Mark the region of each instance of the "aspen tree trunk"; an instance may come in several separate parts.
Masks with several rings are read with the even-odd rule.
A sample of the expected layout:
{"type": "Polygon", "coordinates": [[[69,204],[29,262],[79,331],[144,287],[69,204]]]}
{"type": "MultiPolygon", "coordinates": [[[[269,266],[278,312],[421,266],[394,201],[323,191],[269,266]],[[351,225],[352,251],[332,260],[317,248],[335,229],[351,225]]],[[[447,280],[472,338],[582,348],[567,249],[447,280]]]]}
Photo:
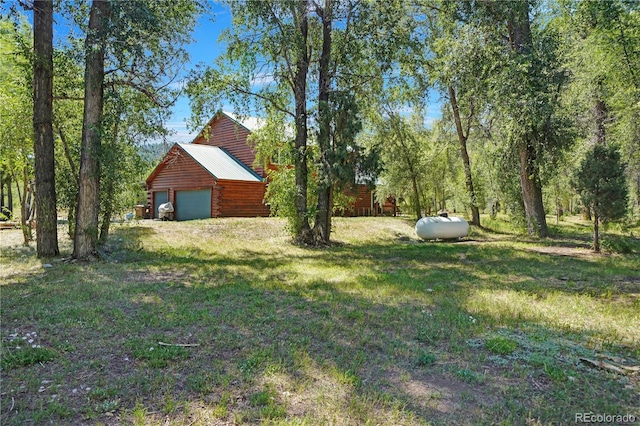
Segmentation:
{"type": "Polygon", "coordinates": [[[474,188],[471,171],[470,160],[467,148],[468,131],[465,136],[462,126],[458,105],[454,88],[450,85],[449,88],[450,100],[454,116],[458,138],[460,146],[460,152],[462,157],[464,169],[465,181],[468,195],[470,199],[471,212],[472,214],[471,224],[480,226],[480,220],[479,209],[477,205],[477,200],[474,188]]]}

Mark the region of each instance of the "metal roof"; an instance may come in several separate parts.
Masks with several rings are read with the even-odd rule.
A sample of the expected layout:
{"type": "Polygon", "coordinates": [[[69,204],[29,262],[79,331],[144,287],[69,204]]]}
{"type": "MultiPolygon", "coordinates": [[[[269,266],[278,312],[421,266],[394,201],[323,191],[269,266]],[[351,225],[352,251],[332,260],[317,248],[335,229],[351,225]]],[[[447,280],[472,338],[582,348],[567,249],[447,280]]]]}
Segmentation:
{"type": "Polygon", "coordinates": [[[233,120],[244,127],[248,130],[252,132],[257,130],[261,128],[265,125],[266,120],[260,118],[248,116],[240,116],[228,111],[222,111],[222,113],[226,115],[233,120]]]}
{"type": "Polygon", "coordinates": [[[261,182],[263,179],[223,149],[218,147],[200,144],[189,144],[179,143],[178,146],[182,149],[211,174],[219,179],[249,181],[261,182]]]}

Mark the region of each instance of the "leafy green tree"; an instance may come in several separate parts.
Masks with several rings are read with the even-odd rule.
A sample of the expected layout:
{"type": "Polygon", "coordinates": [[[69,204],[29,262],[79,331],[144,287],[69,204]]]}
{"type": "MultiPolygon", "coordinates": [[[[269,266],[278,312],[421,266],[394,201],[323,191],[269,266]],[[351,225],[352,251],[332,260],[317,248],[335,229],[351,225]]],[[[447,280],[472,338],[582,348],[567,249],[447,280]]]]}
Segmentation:
{"type": "Polygon", "coordinates": [[[128,87],[121,87],[109,91],[105,103],[105,117],[103,121],[103,143],[100,157],[101,165],[100,224],[99,242],[105,242],[108,238],[111,222],[114,216],[132,205],[140,202],[141,196],[146,199],[146,194],[141,194],[142,187],[140,183],[144,180],[148,165],[140,154],[140,145],[148,140],[161,137],[166,131],[163,125],[167,113],[165,108],[155,103],[143,93],[128,87]]]}
{"type": "Polygon", "coordinates": [[[499,56],[495,45],[487,42],[489,33],[481,26],[459,21],[454,7],[447,5],[444,9],[436,11],[427,9],[427,13],[431,16],[429,36],[427,40],[429,51],[433,53],[432,57],[427,59],[435,85],[449,102],[442,116],[454,122],[462,163],[466,190],[468,198],[465,204],[471,212],[471,224],[480,225],[479,202],[473,177],[471,159],[468,146],[470,142],[482,136],[482,132],[477,130],[481,114],[487,107],[487,93],[490,89],[489,78],[499,56]]]}
{"type": "MultiPolygon", "coordinates": [[[[299,1],[285,0],[255,0],[242,2],[230,1],[226,2],[233,16],[232,25],[222,36],[228,45],[226,52],[215,64],[192,73],[187,88],[191,100],[194,124],[198,126],[209,120],[219,109],[225,99],[231,100],[238,112],[246,114],[255,109],[269,117],[277,116],[291,124],[294,136],[286,142],[293,144],[294,195],[295,217],[290,217],[290,225],[297,240],[308,243],[313,239],[309,220],[310,216],[308,206],[309,150],[308,84],[311,61],[312,39],[310,33],[310,2],[306,0],[299,1]]],[[[292,210],[280,208],[281,212],[292,210]]]]}
{"type": "MultiPolygon", "coordinates": [[[[190,31],[195,24],[195,18],[201,10],[201,5],[195,1],[187,0],[164,3],[151,1],[119,2],[96,0],[91,5],[85,44],[85,84],[82,144],[78,184],[79,189],[74,238],[74,258],[86,260],[95,257],[97,248],[100,198],[102,140],[104,133],[105,89],[112,90],[117,87],[129,87],[141,92],[154,103],[165,107],[169,106],[172,93],[167,87],[172,78],[176,76],[187,55],[183,47],[190,39],[190,31]]],[[[104,156],[106,161],[115,157],[104,156]]],[[[111,123],[118,123],[117,116],[111,123]]]]}
{"type": "Polygon", "coordinates": [[[627,180],[636,205],[640,205],[640,116],[640,56],[637,52],[640,45],[640,3],[620,0],[601,2],[587,2],[567,0],[559,2],[554,23],[565,36],[567,43],[566,51],[567,65],[571,70],[572,80],[566,97],[570,100],[584,143],[589,144],[596,142],[604,145],[607,140],[615,140],[626,167],[627,180]]]}
{"type": "MultiPolygon", "coordinates": [[[[193,75],[189,87],[196,117],[202,122],[217,110],[224,99],[230,99],[237,111],[246,113],[256,110],[266,115],[281,114],[294,123],[295,135],[289,142],[293,142],[293,167],[295,171],[295,217],[292,221],[295,239],[308,244],[326,244],[330,239],[333,190],[347,184],[348,171],[369,164],[373,158],[355,146],[355,137],[361,126],[358,110],[360,88],[373,79],[379,79],[379,74],[367,68],[365,51],[370,28],[365,26],[370,16],[371,4],[343,1],[266,1],[228,2],[233,15],[233,27],[224,35],[229,47],[217,64],[193,75]],[[314,207],[309,200],[309,170],[315,168],[317,179],[317,201],[314,207]],[[311,150],[307,142],[312,137],[318,150],[311,150]],[[311,210],[315,213],[314,227],[310,228],[311,210]]],[[[271,177],[292,175],[290,173],[275,174],[271,177]]]]}
{"type": "Polygon", "coordinates": [[[599,233],[600,220],[604,223],[622,218],[626,214],[628,199],[628,194],[623,167],[618,150],[614,147],[597,144],[587,153],[575,175],[573,184],[584,205],[592,211],[594,224],[593,247],[596,252],[600,252],[599,233]]]}
{"type": "Polygon", "coordinates": [[[21,226],[24,244],[28,245],[32,239],[31,227],[28,222],[32,215],[32,186],[34,158],[33,154],[34,142],[33,122],[29,119],[33,113],[33,99],[32,88],[33,76],[32,63],[28,46],[32,37],[31,30],[25,17],[18,17],[14,23],[4,18],[0,19],[0,170],[5,178],[9,176],[11,181],[15,183],[21,208],[21,226]]]}
{"type": "Polygon", "coordinates": [[[74,234],[78,193],[78,184],[82,128],[84,84],[83,78],[82,65],[74,56],[74,48],[57,48],[54,52],[54,63],[55,77],[54,82],[53,127],[56,140],[56,190],[59,209],[66,211],[69,237],[73,239],[74,234]]]}
{"type": "Polygon", "coordinates": [[[394,194],[398,199],[407,201],[416,219],[421,218],[428,198],[427,191],[430,182],[428,170],[431,157],[428,152],[428,145],[426,141],[428,132],[418,113],[410,118],[402,117],[393,106],[387,105],[385,109],[373,123],[373,132],[363,135],[367,140],[366,145],[380,152],[380,157],[383,167],[381,174],[381,179],[384,184],[377,188],[386,194],[394,194]]]}

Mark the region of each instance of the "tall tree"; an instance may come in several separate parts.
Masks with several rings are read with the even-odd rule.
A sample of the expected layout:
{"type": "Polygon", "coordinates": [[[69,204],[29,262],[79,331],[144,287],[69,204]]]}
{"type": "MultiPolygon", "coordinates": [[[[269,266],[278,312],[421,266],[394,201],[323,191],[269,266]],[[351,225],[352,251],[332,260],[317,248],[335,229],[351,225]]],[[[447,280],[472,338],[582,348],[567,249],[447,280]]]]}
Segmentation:
{"type": "MultiPolygon", "coordinates": [[[[175,91],[169,87],[178,74],[188,56],[183,46],[191,40],[190,33],[203,6],[194,0],[181,0],[168,3],[148,0],[132,2],[113,2],[96,0],[92,3],[85,43],[85,86],[81,160],[79,170],[79,190],[74,243],[74,257],[81,259],[90,259],[96,255],[100,206],[101,161],[109,161],[115,157],[104,155],[101,151],[101,141],[108,129],[104,124],[105,90],[112,92],[123,86],[138,91],[160,108],[168,108],[175,99],[175,91]]],[[[118,122],[118,117],[110,117],[112,123],[118,122]]],[[[118,108],[111,110],[117,114],[118,108]]]]}
{"type": "Polygon", "coordinates": [[[99,161],[100,154],[104,92],[106,33],[109,22],[111,10],[110,2],[105,0],[94,0],[91,7],[85,47],[86,55],[84,104],[81,157],[78,184],[78,203],[75,228],[73,257],[82,260],[91,260],[96,254],[96,247],[98,235],[99,193],[100,178],[99,161]]]}
{"type": "Polygon", "coordinates": [[[432,186],[427,171],[431,157],[427,151],[427,130],[424,126],[424,120],[419,112],[408,118],[400,115],[396,110],[397,106],[392,104],[379,105],[380,109],[377,117],[372,115],[369,118],[371,129],[363,134],[362,138],[366,140],[365,144],[370,147],[374,147],[379,151],[383,167],[381,174],[384,185],[378,187],[377,190],[383,190],[385,194],[392,194],[397,198],[405,201],[406,205],[411,209],[416,220],[422,217],[423,211],[430,210],[427,206],[427,189],[432,186]]]}
{"type": "MultiPolygon", "coordinates": [[[[356,109],[350,111],[345,107],[354,100],[360,103],[362,88],[374,81],[383,79],[378,70],[368,69],[365,63],[377,60],[376,56],[367,54],[367,46],[374,45],[370,39],[387,36],[372,30],[373,4],[349,1],[322,1],[263,0],[242,2],[230,1],[229,5],[234,16],[233,27],[225,36],[228,42],[228,49],[216,65],[194,75],[189,87],[196,116],[205,120],[215,113],[225,98],[231,100],[238,112],[272,114],[277,111],[293,119],[296,131],[293,139],[296,197],[296,215],[291,221],[296,239],[307,244],[325,244],[330,240],[333,189],[339,181],[338,170],[366,163],[355,161],[335,162],[340,158],[344,158],[349,144],[354,148],[351,132],[359,127],[356,109]],[[318,180],[318,199],[314,206],[308,195],[310,165],[316,172],[310,178],[318,180]],[[317,139],[316,151],[308,149],[306,141],[311,136],[317,139]],[[310,232],[310,216],[315,212],[314,230],[310,232]]],[[[273,172],[271,177],[289,177],[290,173],[273,172]]]]}
{"type": "Polygon", "coordinates": [[[483,95],[487,90],[487,78],[493,62],[497,59],[493,50],[485,42],[487,35],[482,27],[459,20],[456,6],[450,3],[441,8],[435,9],[428,3],[421,8],[429,18],[425,23],[428,27],[427,37],[424,41],[426,53],[424,61],[428,67],[430,76],[434,85],[449,102],[442,114],[454,122],[461,157],[468,201],[464,204],[471,210],[471,224],[480,225],[478,198],[475,188],[468,146],[474,126],[478,127],[477,123],[483,106],[483,95]]]}
{"type": "Polygon", "coordinates": [[[0,17],[0,166],[0,171],[5,176],[9,176],[11,181],[15,184],[20,205],[20,223],[23,234],[23,244],[28,245],[33,239],[30,223],[32,202],[31,191],[33,175],[33,166],[34,132],[32,116],[33,112],[33,62],[31,58],[31,43],[32,37],[31,28],[23,16],[14,23],[0,17]]]}
{"type": "Polygon", "coordinates": [[[624,168],[620,160],[620,155],[615,147],[596,144],[588,151],[574,177],[574,186],[579,194],[584,205],[592,211],[594,224],[593,239],[593,248],[595,252],[600,252],[599,226],[601,221],[606,222],[622,218],[626,214],[628,195],[624,172],[624,168]]]}
{"type": "Polygon", "coordinates": [[[313,229],[316,241],[325,244],[329,243],[330,235],[333,183],[331,177],[331,166],[329,157],[331,149],[330,141],[331,114],[329,101],[332,85],[332,72],[330,68],[332,59],[332,41],[333,9],[332,0],[325,0],[323,6],[316,4],[315,8],[322,27],[321,37],[322,45],[319,59],[318,72],[318,144],[320,153],[318,195],[316,215],[313,229]]]}
{"type": "Polygon", "coordinates": [[[572,79],[567,98],[573,102],[576,119],[582,131],[583,142],[590,146],[594,143],[604,144],[611,140],[619,147],[622,158],[626,165],[627,181],[636,204],[640,205],[640,59],[638,51],[640,44],[640,32],[636,31],[640,24],[640,3],[615,0],[604,2],[584,2],[573,0],[567,0],[560,3],[554,21],[567,40],[567,66],[571,69],[572,79]]]}
{"type": "Polygon", "coordinates": [[[57,235],[57,207],[55,183],[54,144],[52,123],[53,99],[53,0],[36,0],[33,5],[34,15],[34,55],[33,78],[33,111],[35,174],[35,201],[37,208],[36,234],[37,238],[37,257],[51,257],[59,254],[57,235]]]}
{"type": "Polygon", "coordinates": [[[310,59],[308,9],[308,0],[304,0],[295,5],[289,6],[294,20],[293,56],[294,70],[292,82],[295,110],[295,152],[294,157],[295,179],[295,205],[296,209],[295,228],[297,239],[301,242],[308,242],[311,238],[311,231],[308,213],[308,163],[307,140],[308,136],[307,129],[307,81],[310,59]]]}
{"type": "Polygon", "coordinates": [[[467,143],[470,132],[473,112],[471,112],[467,120],[466,130],[463,126],[455,91],[454,86],[449,86],[448,89],[450,102],[454,118],[456,130],[460,146],[460,151],[463,163],[464,170],[465,182],[470,201],[470,206],[472,215],[471,224],[480,226],[480,217],[476,194],[474,187],[471,169],[471,163],[467,147],[467,143]]]}
{"type": "Polygon", "coordinates": [[[546,166],[554,163],[564,148],[574,140],[570,136],[570,124],[560,107],[559,99],[566,84],[568,75],[562,67],[559,46],[560,37],[538,7],[532,15],[533,8],[539,3],[528,0],[519,0],[510,2],[491,1],[479,3],[467,1],[454,4],[456,19],[475,27],[487,34],[484,40],[486,47],[496,51],[486,81],[486,103],[499,118],[494,125],[493,136],[505,143],[509,154],[504,159],[514,159],[517,165],[521,198],[528,234],[546,238],[548,234],[542,191],[546,166]]]}
{"type": "Polygon", "coordinates": [[[217,111],[225,98],[231,100],[237,110],[246,114],[253,108],[270,115],[276,115],[293,121],[292,153],[294,172],[294,215],[289,217],[290,226],[296,240],[305,243],[312,242],[308,202],[309,158],[308,138],[309,114],[308,88],[311,61],[310,4],[308,0],[297,1],[289,0],[256,0],[243,2],[228,1],[233,16],[232,27],[223,35],[229,44],[227,50],[214,66],[192,74],[187,90],[191,98],[194,122],[201,124],[217,111]]]}
{"type": "MultiPolygon", "coordinates": [[[[536,143],[534,129],[524,128],[520,133],[517,149],[520,167],[520,180],[527,224],[529,234],[544,237],[548,237],[548,230],[546,222],[546,215],[543,203],[542,192],[542,183],[540,177],[538,154],[539,147],[536,143]]],[[[510,47],[517,57],[516,61],[524,65],[531,60],[531,56],[535,54],[533,47],[533,42],[529,12],[530,5],[528,0],[517,2],[512,2],[508,11],[507,23],[510,47]]],[[[527,89],[534,90],[534,84],[530,84],[527,89]]],[[[519,112],[513,111],[516,115],[519,112]]]]}

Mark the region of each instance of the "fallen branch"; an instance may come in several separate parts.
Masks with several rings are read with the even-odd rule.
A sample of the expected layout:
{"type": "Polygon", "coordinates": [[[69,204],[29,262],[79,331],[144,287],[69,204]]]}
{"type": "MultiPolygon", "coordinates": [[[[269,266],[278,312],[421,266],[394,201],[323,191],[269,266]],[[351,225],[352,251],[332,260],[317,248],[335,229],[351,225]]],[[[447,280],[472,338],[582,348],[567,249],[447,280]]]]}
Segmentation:
{"type": "Polygon", "coordinates": [[[629,366],[614,364],[602,361],[593,360],[585,358],[579,358],[580,361],[590,366],[613,372],[624,375],[632,375],[637,374],[640,370],[640,366],[629,366]]]}
{"type": "Polygon", "coordinates": [[[164,346],[185,347],[196,347],[200,345],[198,344],[172,344],[159,341],[157,345],[164,346]]]}

